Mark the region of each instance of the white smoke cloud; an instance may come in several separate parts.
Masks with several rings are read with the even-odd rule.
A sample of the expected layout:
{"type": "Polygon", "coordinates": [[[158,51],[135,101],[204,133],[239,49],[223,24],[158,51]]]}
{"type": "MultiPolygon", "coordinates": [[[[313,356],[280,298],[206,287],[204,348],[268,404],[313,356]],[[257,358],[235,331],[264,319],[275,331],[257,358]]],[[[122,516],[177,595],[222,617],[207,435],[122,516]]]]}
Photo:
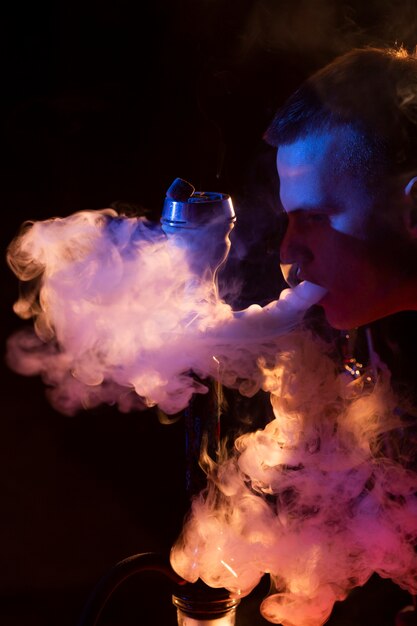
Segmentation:
{"type": "Polygon", "coordinates": [[[270,391],[275,417],[265,429],[238,437],[233,455],[217,465],[208,459],[208,487],[196,498],[180,539],[172,552],[171,561],[175,570],[190,582],[200,577],[210,586],[227,588],[237,595],[249,593],[265,572],[271,575],[275,590],[262,602],[261,612],[268,620],[288,626],[321,626],[329,616],[335,601],[344,599],[352,587],[364,584],[374,571],[413,593],[417,592],[417,558],[415,548],[417,536],[417,475],[404,467],[402,458],[388,458],[383,452],[387,436],[395,440],[400,424],[387,380],[372,387],[366,376],[355,381],[338,372],[333,361],[310,335],[292,333],[282,342],[274,364],[265,368],[263,388],[270,391]]]}
{"type": "MultiPolygon", "coordinates": [[[[10,338],[8,344],[8,362],[13,369],[25,375],[41,374],[48,385],[51,402],[59,410],[67,414],[105,402],[116,403],[124,411],[157,404],[168,413],[175,413],[187,406],[193,393],[205,393],[207,389],[195,377],[219,376],[225,384],[237,387],[248,396],[260,388],[263,374],[257,365],[259,354],[275,351],[273,338],[297,324],[308,307],[322,295],[323,289],[305,283],[294,290],[284,292],[280,300],[263,309],[256,306],[236,314],[218,296],[209,272],[198,275],[190,269],[196,265],[182,239],[179,247],[175,238],[167,238],[160,228],[141,218],[120,217],[111,208],[100,211],[83,211],[70,216],[26,224],[20,236],[9,246],[8,261],[18,277],[30,287],[15,305],[15,312],[24,318],[34,317],[34,329],[24,329],[10,338]]],[[[195,233],[191,232],[190,250],[201,257],[213,244],[200,227],[198,234],[202,242],[196,247],[195,233]]]]}
{"type": "MultiPolygon", "coordinates": [[[[256,305],[237,313],[219,299],[210,274],[196,275],[186,246],[179,247],[157,227],[139,218],[120,217],[110,209],[28,224],[9,248],[8,261],[25,286],[15,309],[23,318],[34,318],[34,330],[27,327],[9,339],[8,360],[12,368],[26,375],[42,374],[54,406],[67,414],[108,401],[126,411],[157,404],[169,414],[186,407],[193,393],[204,393],[207,389],[199,379],[213,377],[249,396],[261,388],[270,392],[275,418],[264,430],[237,438],[234,455],[217,464],[207,458],[209,477],[207,490],[195,500],[182,536],[172,553],[173,567],[190,582],[200,577],[211,586],[223,586],[238,594],[247,594],[265,573],[270,573],[276,590],[261,604],[264,617],[285,626],[318,626],[326,620],[335,601],[344,598],[351,587],[363,584],[374,571],[391,579],[413,592],[417,592],[417,562],[414,548],[417,536],[417,476],[401,465],[401,455],[384,455],[386,439],[401,426],[387,383],[379,382],[374,389],[365,376],[355,381],[340,375],[326,347],[298,328],[307,308],[322,297],[324,290],[307,282],[282,293],[279,300],[263,308],[256,305]]],[[[203,252],[212,243],[198,230],[203,252]]],[[[189,248],[198,254],[195,240],[189,248]]]]}

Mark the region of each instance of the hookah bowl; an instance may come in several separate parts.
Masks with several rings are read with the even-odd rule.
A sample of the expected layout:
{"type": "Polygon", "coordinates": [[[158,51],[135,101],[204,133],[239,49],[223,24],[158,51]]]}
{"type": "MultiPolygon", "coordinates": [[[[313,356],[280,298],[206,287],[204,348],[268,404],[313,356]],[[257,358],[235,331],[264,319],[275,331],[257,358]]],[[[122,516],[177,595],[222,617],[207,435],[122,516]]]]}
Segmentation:
{"type": "Polygon", "coordinates": [[[236,220],[236,216],[230,196],[223,193],[200,191],[195,191],[191,184],[177,177],[168,189],[164,203],[161,220],[161,228],[173,244],[186,249],[191,269],[198,277],[211,278],[215,282],[219,271],[226,259],[230,248],[229,236],[236,220]]]}

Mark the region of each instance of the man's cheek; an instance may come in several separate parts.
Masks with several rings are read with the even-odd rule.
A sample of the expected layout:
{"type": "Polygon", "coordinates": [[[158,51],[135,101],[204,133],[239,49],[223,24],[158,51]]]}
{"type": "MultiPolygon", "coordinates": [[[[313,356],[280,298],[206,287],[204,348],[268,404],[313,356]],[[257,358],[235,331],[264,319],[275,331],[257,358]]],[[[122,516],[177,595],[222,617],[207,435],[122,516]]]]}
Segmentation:
{"type": "Polygon", "coordinates": [[[330,224],[331,228],[334,232],[346,235],[353,235],[356,229],[358,230],[350,216],[342,215],[336,215],[331,217],[330,224]]]}

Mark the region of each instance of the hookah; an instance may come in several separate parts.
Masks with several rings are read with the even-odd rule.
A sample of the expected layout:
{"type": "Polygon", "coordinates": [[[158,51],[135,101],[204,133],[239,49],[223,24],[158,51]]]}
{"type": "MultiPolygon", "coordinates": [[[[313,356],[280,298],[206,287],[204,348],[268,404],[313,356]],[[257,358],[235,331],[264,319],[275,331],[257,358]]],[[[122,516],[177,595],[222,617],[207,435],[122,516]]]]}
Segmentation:
{"type": "MultiPolygon", "coordinates": [[[[196,192],[193,186],[178,178],[167,191],[161,221],[163,230],[170,244],[186,249],[193,274],[185,288],[192,290],[194,282],[203,279],[211,282],[214,295],[217,289],[216,279],[219,269],[225,261],[230,248],[229,236],[236,219],[230,197],[224,194],[208,192],[196,192]],[[202,238],[207,244],[201,249],[202,238]]],[[[120,562],[102,578],[93,592],[84,610],[78,626],[97,626],[103,610],[116,589],[126,580],[139,573],[156,570],[172,582],[172,601],[177,611],[178,626],[234,626],[240,598],[224,589],[210,588],[201,579],[194,583],[185,582],[172,568],[168,559],[158,554],[144,553],[129,557],[120,562]]],[[[221,404],[221,384],[205,380],[203,384],[210,388],[207,396],[195,395],[184,412],[186,439],[186,493],[190,499],[204,487],[204,475],[198,464],[203,440],[210,456],[215,459],[220,440],[221,404]]],[[[343,332],[339,344],[339,364],[349,380],[360,378],[372,387],[378,375],[379,359],[374,349],[371,329],[343,332]],[[360,338],[366,347],[363,352],[365,367],[355,358],[358,348],[358,333],[366,336],[360,338]]],[[[273,332],[273,320],[276,302],[260,310],[235,312],[233,323],[237,333],[250,341],[250,331],[256,334],[273,332]]],[[[302,293],[302,286],[297,277],[298,268],[294,265],[282,268],[284,276],[292,289],[292,296],[302,293]]],[[[416,608],[410,605],[398,613],[395,622],[396,626],[403,626],[416,623],[416,608]]]]}
{"type": "MultiPolygon", "coordinates": [[[[176,179],[167,192],[162,212],[161,225],[169,244],[186,249],[193,275],[184,289],[192,290],[194,281],[203,279],[211,282],[214,295],[217,290],[216,280],[219,270],[226,259],[230,248],[229,236],[236,219],[231,199],[227,194],[195,191],[193,186],[180,179],[176,179]],[[206,244],[203,250],[201,246],[202,239],[206,244]]],[[[108,601],[119,586],[134,575],[149,571],[157,571],[172,582],[172,601],[177,610],[178,626],[234,626],[240,598],[225,589],[208,587],[202,580],[192,583],[185,582],[172,568],[168,558],[152,553],[144,553],[131,556],[121,561],[100,580],[89,599],[79,622],[78,626],[98,626],[101,615],[108,601]]],[[[204,486],[206,478],[198,465],[203,441],[210,457],[216,458],[220,440],[221,404],[222,387],[218,382],[204,379],[204,385],[210,389],[205,396],[195,395],[183,413],[186,437],[186,493],[191,500],[204,486]]],[[[285,298],[262,308],[256,306],[234,314],[230,329],[249,342],[252,337],[269,336],[275,332],[275,311],[281,310],[286,303],[285,298]]],[[[292,314],[298,310],[305,312],[305,285],[297,279],[297,266],[282,267],[287,283],[291,286],[292,314]]],[[[343,355],[341,366],[349,377],[355,378],[363,375],[362,366],[352,356],[354,346],[348,345],[343,355]]],[[[396,626],[402,626],[406,622],[398,621],[396,626]]]]}
{"type": "MultiPolygon", "coordinates": [[[[186,249],[192,271],[197,280],[202,278],[211,281],[215,294],[217,291],[217,274],[226,260],[230,247],[229,236],[236,220],[231,198],[228,194],[196,191],[190,183],[177,177],[167,191],[161,218],[162,229],[172,245],[186,249]],[[204,231],[204,241],[210,244],[201,250],[202,231],[204,231]]],[[[177,610],[178,626],[233,626],[239,599],[233,596],[225,589],[210,588],[200,580],[195,583],[187,583],[173,570],[167,558],[155,553],[144,553],[131,556],[117,563],[98,583],[87,602],[77,626],[96,626],[109,599],[120,585],[136,574],[151,571],[159,572],[171,581],[173,588],[172,601],[177,610]]],[[[215,457],[220,443],[221,389],[220,383],[204,380],[204,384],[209,387],[209,394],[194,396],[184,413],[185,426],[186,486],[187,495],[190,499],[204,487],[204,475],[198,463],[203,440],[210,455],[215,457]]]]}

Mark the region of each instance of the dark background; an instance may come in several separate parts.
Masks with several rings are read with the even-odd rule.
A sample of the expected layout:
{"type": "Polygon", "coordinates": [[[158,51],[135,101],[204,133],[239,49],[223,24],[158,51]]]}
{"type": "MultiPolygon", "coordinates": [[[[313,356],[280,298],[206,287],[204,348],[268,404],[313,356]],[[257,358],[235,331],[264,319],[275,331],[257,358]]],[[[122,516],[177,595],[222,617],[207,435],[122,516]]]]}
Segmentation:
{"type": "MultiPolygon", "coordinates": [[[[242,306],[275,298],[283,284],[278,267],[278,247],[282,224],[279,214],[273,152],[261,138],[276,108],[309,73],[355,45],[404,45],[410,49],[417,43],[416,2],[375,1],[355,2],[256,0],[170,0],[146,2],[73,1],[13,5],[3,17],[1,125],[3,165],[1,241],[3,253],[23,221],[68,215],[74,211],[109,206],[128,207],[158,220],[166,189],[177,175],[189,180],[199,189],[231,193],[238,216],[231,256],[223,280],[238,279],[241,288],[233,304],[242,306]]],[[[68,417],[56,413],[46,401],[41,380],[19,377],[2,364],[0,438],[0,623],[10,626],[74,626],[87,595],[100,576],[119,560],[133,553],[153,550],[167,554],[180,529],[187,502],[184,493],[184,422],[162,426],[153,410],[123,416],[110,406],[68,417]]],[[[102,624],[176,624],[167,584],[153,574],[130,583],[112,600],[102,624]]],[[[394,624],[394,614],[408,599],[392,585],[375,579],[334,611],[332,626],[394,624]]],[[[24,324],[11,311],[17,295],[17,282],[4,261],[1,267],[3,340],[24,324]]],[[[257,608],[266,583],[244,602],[238,624],[262,624],[257,608]]]]}

